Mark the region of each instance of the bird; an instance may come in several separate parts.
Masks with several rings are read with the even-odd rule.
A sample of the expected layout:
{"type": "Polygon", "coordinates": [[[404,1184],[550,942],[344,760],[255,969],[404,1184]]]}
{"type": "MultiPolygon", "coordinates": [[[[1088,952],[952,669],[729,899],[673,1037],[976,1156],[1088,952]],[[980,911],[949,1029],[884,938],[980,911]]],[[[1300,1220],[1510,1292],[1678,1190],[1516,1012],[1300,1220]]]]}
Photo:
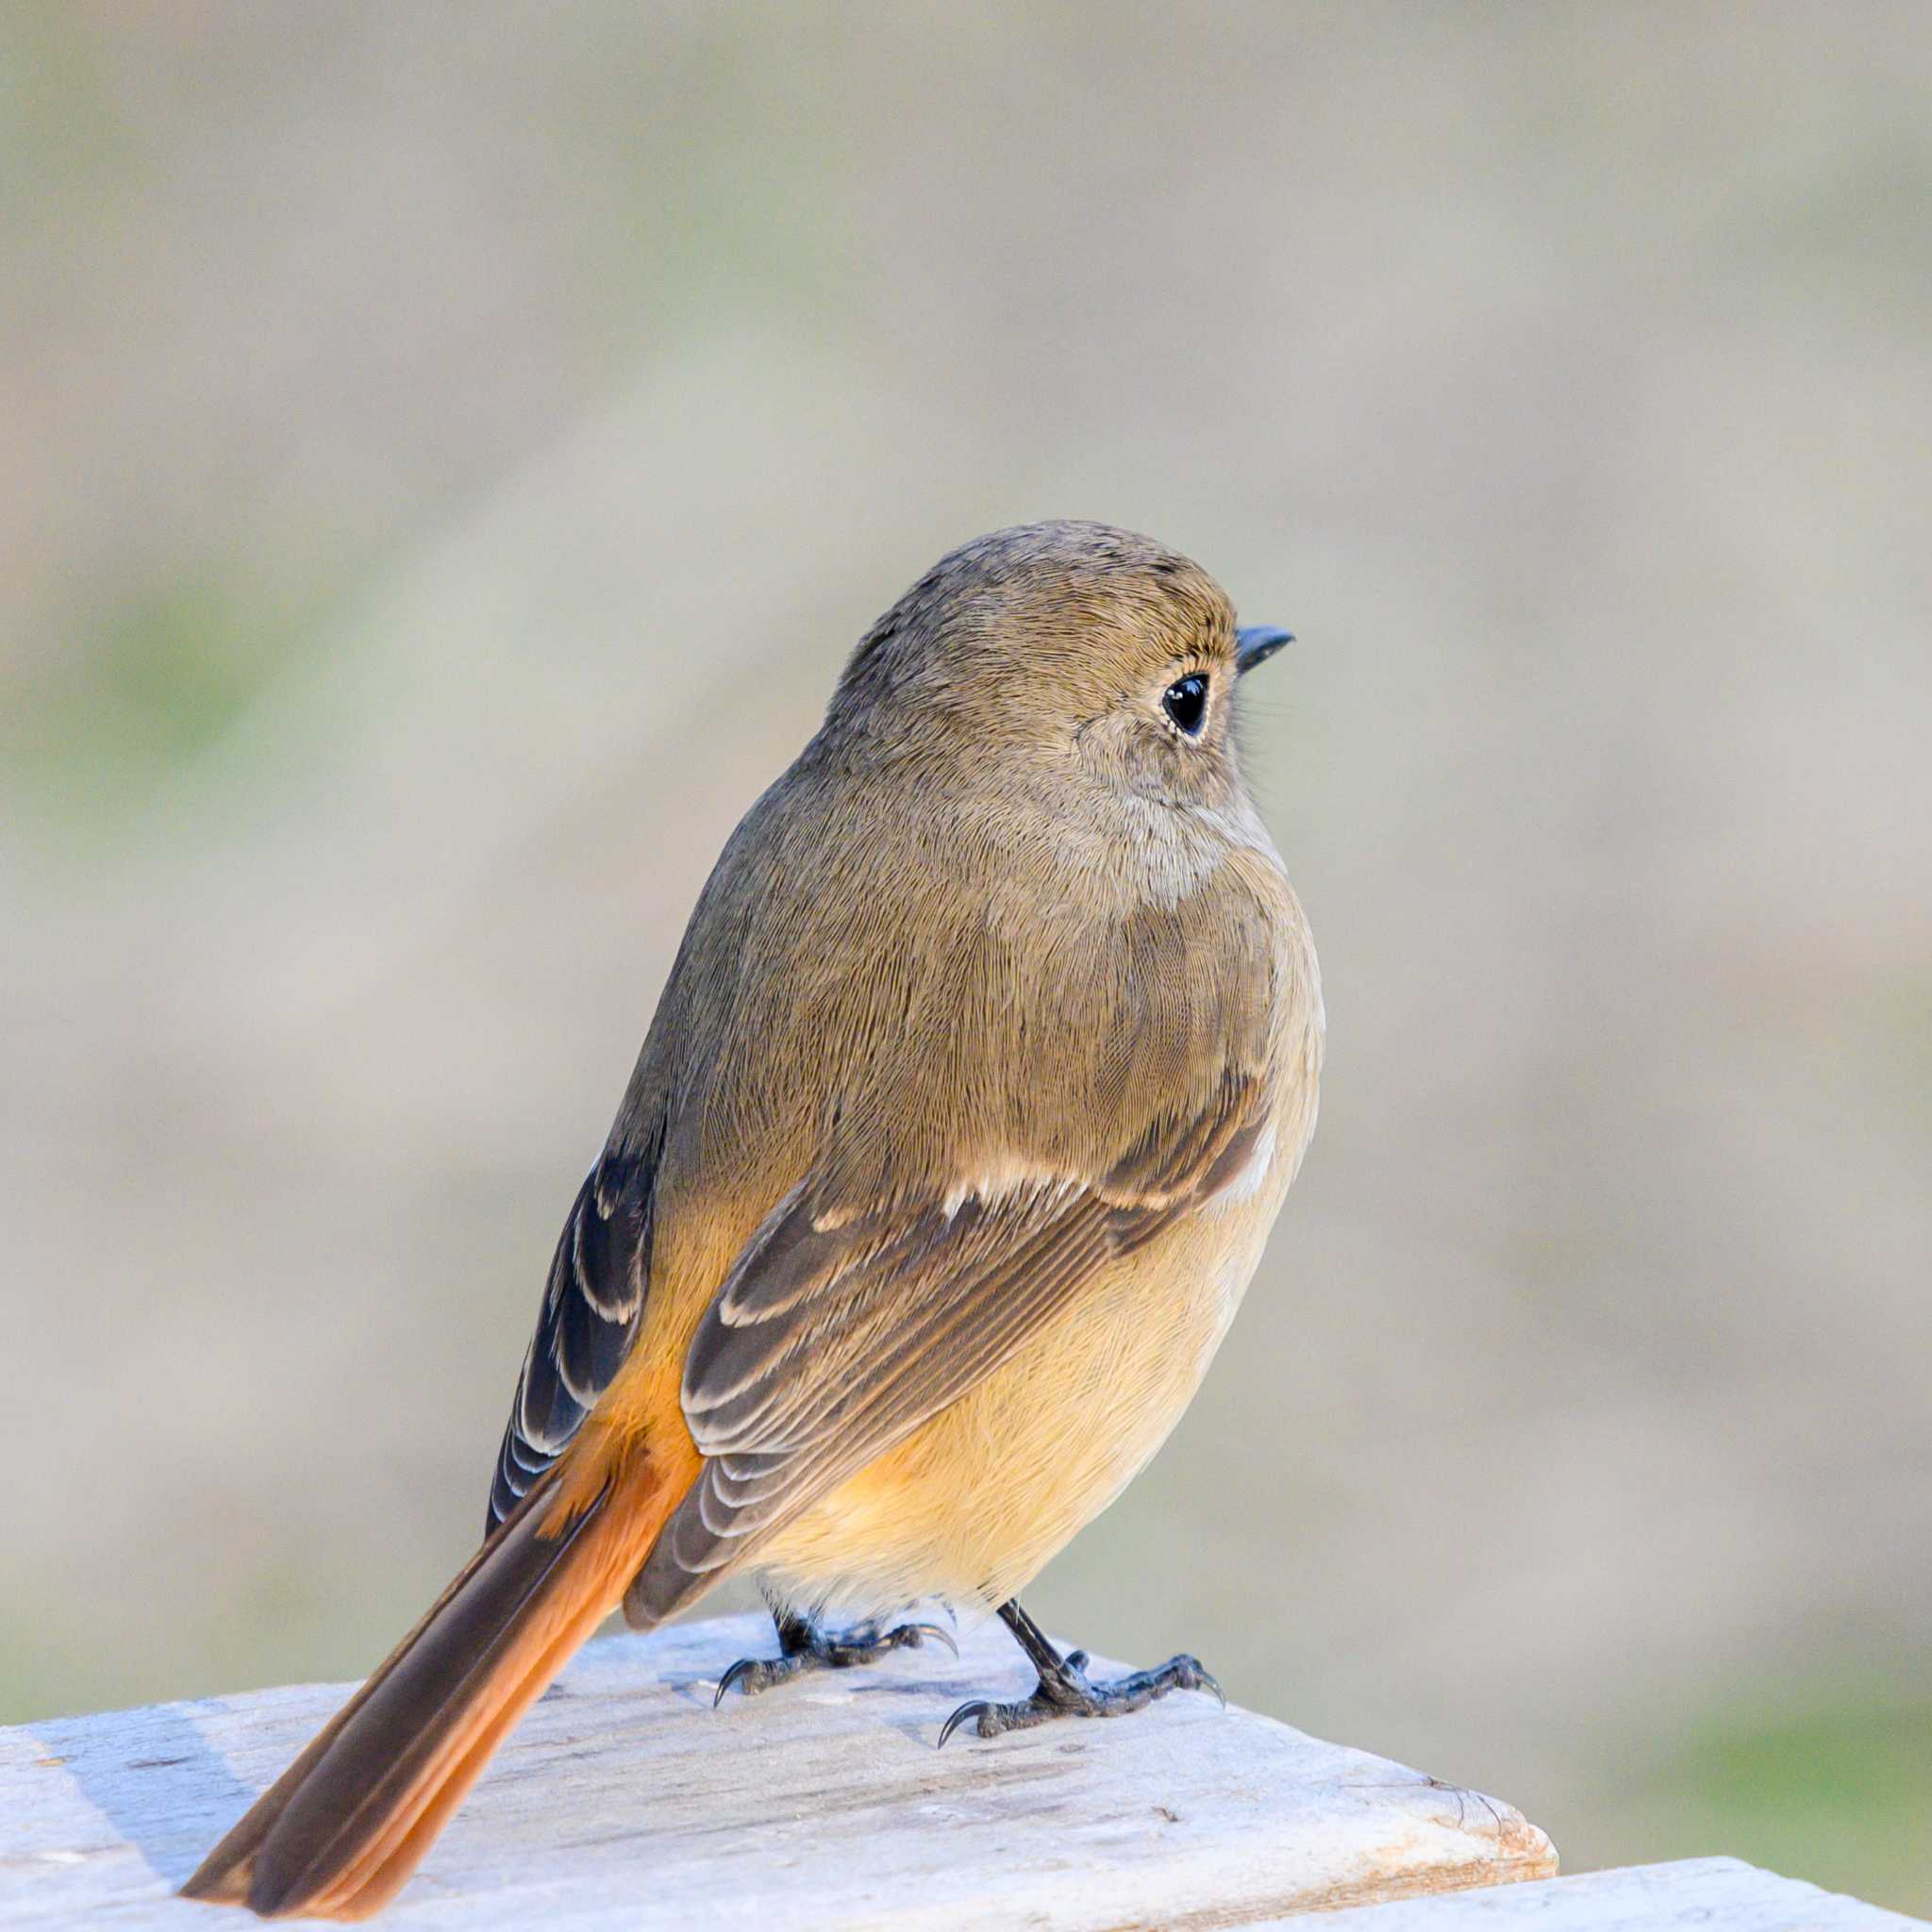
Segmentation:
{"type": "Polygon", "coordinates": [[[924,1641],[938,1626],[892,1620],[924,1602],[1000,1615],[1039,1674],[1027,1698],[972,1701],[946,1723],[988,1737],[1059,1719],[1123,1716],[1175,1690],[1220,1689],[1193,1656],[1102,1683],[1021,1608],[1018,1593],[1146,1464],[1192,1398],[1239,1306],[1313,1132],[1326,1023],[1309,926],[1241,772],[1241,681],[1293,639],[1276,625],[1238,625],[1229,597],[1198,564],[1154,540],[1099,523],[1055,520],[992,532],[944,556],[879,618],[849,656],[817,735],[737,825],[700,894],[605,1146],[574,1200],[550,1267],[491,1485],[487,1540],[415,1627],[189,1879],[184,1895],[275,1915],[363,1919],[396,1894],[520,1716],[610,1611],[648,1629],[737,1574],[760,1578],[774,1617],[777,1655],[741,1661],[718,1687],[755,1690],[924,1641]]]}

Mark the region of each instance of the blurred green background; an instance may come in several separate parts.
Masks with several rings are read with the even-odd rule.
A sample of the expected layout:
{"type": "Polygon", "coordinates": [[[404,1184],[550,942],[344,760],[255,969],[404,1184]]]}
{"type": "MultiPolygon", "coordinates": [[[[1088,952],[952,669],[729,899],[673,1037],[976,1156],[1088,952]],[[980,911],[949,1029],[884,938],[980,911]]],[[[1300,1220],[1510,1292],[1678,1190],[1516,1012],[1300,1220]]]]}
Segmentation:
{"type": "Polygon", "coordinates": [[[937,554],[990,525],[1050,513],[1107,517],[1178,543],[1303,642],[1256,694],[1254,776],[1322,945],[1332,1036],[1321,1132],[1229,1348],[1164,1457],[1038,1586],[1035,1614],[1118,1657],[1198,1648],[1243,1702],[1518,1801],[1576,1867],[1725,1850],[1919,1912],[1932,1910],[1932,42],[1924,7],[10,7],[0,41],[0,1314],[7,1363],[0,1718],[362,1671],[469,1550],[551,1240],[610,1116],[699,881],[738,812],[807,737],[849,642],[937,554]]]}

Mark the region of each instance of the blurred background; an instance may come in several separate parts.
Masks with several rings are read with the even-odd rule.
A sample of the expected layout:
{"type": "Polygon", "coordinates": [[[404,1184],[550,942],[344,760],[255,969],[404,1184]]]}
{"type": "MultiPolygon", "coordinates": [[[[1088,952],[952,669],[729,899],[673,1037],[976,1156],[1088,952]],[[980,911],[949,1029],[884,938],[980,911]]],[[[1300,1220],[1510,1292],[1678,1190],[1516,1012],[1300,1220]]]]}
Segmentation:
{"type": "Polygon", "coordinates": [[[999,523],[1079,513],[1157,532],[1304,641],[1252,693],[1253,775],[1321,943],[1332,1034],[1321,1130],[1230,1346],[1163,1457],[1028,1598],[1049,1624],[1139,1662],[1196,1648],[1244,1703],[1517,1801],[1574,1868],[1725,1850],[1902,1907],[1932,1910],[1932,42],[1922,7],[1022,7],[8,8],[0,46],[0,1327],[7,1367],[0,1719],[364,1671],[470,1550],[552,1240],[613,1110],[697,888],[735,818],[808,737],[851,641],[937,554],[999,523]]]}

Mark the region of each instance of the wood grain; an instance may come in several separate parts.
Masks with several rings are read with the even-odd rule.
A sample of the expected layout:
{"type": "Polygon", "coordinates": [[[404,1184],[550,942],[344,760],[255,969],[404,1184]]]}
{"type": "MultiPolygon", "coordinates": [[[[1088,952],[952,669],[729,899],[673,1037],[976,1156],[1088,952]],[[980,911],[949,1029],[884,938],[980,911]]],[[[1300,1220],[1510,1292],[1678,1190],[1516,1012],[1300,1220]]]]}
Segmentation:
{"type": "MultiPolygon", "coordinates": [[[[1514,1887],[1341,1911],[1323,1919],[1319,1932],[1923,1932],[1924,1923],[1723,1857],[1596,1872],[1514,1887]]],[[[1291,1921],[1275,1921],[1267,1932],[1285,1932],[1291,1921]]]]}
{"type": "MultiPolygon", "coordinates": [[[[961,1734],[941,1754],[933,1744],[946,1713],[969,1693],[1023,1694],[1031,1675],[996,1622],[961,1637],[962,1662],[929,1645],[866,1670],[815,1676],[710,1709],[717,1675],[740,1655],[772,1649],[769,1623],[736,1617],[594,1641],[525,1722],[384,1924],[401,1928],[508,1925],[573,1928],[777,1927],[803,1932],[1022,1925],[1095,1932],[1102,1928],[1246,1926],[1282,1914],[1551,1875],[1557,1859],[1546,1837],[1510,1807],[1198,1695],[1181,1695],[1121,1721],[1064,1723],[991,1741],[961,1734]]],[[[299,1686],[0,1730],[0,1924],[207,1927],[210,1909],[175,1900],[172,1890],[346,1694],[347,1686],[299,1686]]]]}

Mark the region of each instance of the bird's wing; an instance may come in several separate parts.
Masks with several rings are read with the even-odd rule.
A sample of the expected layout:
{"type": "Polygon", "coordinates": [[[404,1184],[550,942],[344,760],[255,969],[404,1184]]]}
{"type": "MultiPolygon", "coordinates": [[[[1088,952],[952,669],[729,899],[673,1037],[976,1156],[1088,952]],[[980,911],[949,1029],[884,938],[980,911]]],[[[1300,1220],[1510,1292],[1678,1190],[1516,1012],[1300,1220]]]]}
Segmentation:
{"type": "Polygon", "coordinates": [[[894,1204],[857,1202],[812,1176],[788,1192],[752,1237],[696,1328],[682,1384],[685,1414],[705,1465],[625,1599],[634,1622],[664,1617],[817,1500],[991,1373],[1103,1268],[1246,1175],[1267,1148],[1269,1090],[1259,1066],[1229,1064],[1201,1100],[1152,1123],[1102,1174],[962,1174],[945,1195],[894,1204]]]}
{"type": "Polygon", "coordinates": [[[657,1148],[638,1153],[608,1149],[580,1188],[554,1254],[529,1348],[522,1367],[492,1483],[485,1535],[505,1521],[533,1483],[562,1453],[621,1367],[639,1329],[648,1281],[657,1148]]]}

